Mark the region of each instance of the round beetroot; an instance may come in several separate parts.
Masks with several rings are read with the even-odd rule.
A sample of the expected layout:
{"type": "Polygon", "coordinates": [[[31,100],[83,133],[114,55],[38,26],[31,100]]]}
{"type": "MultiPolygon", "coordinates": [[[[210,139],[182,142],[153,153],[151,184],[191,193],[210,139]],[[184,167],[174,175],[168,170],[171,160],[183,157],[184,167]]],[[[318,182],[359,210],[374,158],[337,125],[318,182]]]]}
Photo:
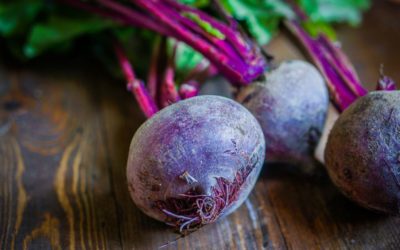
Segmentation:
{"type": "Polygon", "coordinates": [[[256,119],[241,105],[229,99],[216,96],[198,96],[171,105],[165,108],[146,121],[137,131],[132,139],[127,167],[127,175],[131,197],[137,206],[145,213],[151,217],[177,227],[183,232],[195,229],[201,226],[212,222],[236,209],[246,198],[255,184],[264,160],[265,144],[261,129],[256,119]]]}
{"type": "Polygon", "coordinates": [[[237,100],[250,110],[259,122],[262,128],[265,137],[266,145],[266,156],[267,162],[280,162],[301,163],[306,164],[312,162],[315,149],[318,142],[324,126],[328,108],[329,100],[328,92],[322,77],[315,67],[310,64],[303,61],[296,60],[284,62],[277,68],[266,74],[266,81],[255,83],[242,89],[238,95],[237,100]]]}
{"type": "Polygon", "coordinates": [[[400,197],[400,91],[379,91],[372,92],[365,96],[360,98],[341,114],[330,133],[325,152],[326,165],[329,175],[334,183],[346,196],[365,207],[389,213],[399,213],[400,197]]]}

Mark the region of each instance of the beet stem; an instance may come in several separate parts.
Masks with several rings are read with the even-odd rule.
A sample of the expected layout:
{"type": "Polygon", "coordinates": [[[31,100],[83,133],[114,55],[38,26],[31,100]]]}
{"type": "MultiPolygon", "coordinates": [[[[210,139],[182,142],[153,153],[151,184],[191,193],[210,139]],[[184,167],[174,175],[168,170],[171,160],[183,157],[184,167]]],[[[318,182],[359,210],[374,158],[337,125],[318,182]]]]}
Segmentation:
{"type": "Polygon", "coordinates": [[[245,59],[239,60],[230,57],[221,52],[216,44],[211,44],[206,41],[197,33],[193,33],[182,25],[183,24],[177,21],[182,18],[181,13],[174,13],[174,15],[167,15],[159,9],[162,6],[161,1],[156,1],[132,0],[150,13],[164,25],[170,29],[175,31],[176,38],[185,42],[201,53],[211,61],[219,70],[226,77],[233,82],[239,84],[246,85],[261,75],[264,71],[267,65],[259,50],[258,46],[243,39],[240,34],[236,33],[228,27],[216,21],[204,13],[200,11],[178,3],[175,1],[163,1],[163,3],[173,4],[176,8],[197,14],[202,20],[207,22],[217,29],[229,40],[233,47],[236,47],[242,54],[245,59]]]}
{"type": "Polygon", "coordinates": [[[161,97],[160,95],[161,103],[161,107],[165,107],[180,100],[180,98],[179,94],[175,85],[174,76],[175,78],[175,67],[174,63],[177,49],[178,43],[175,43],[173,49],[172,54],[168,59],[166,67],[164,74],[164,79],[161,85],[161,97]]]}
{"type": "Polygon", "coordinates": [[[240,62],[243,58],[240,57],[230,43],[224,38],[222,39],[214,36],[208,33],[195,22],[189,18],[185,17],[185,14],[193,12],[183,11],[179,13],[171,11],[172,9],[167,6],[163,6],[162,2],[160,2],[159,7],[161,7],[161,11],[165,12],[166,15],[175,16],[177,21],[181,23],[183,27],[197,34],[201,37],[212,46],[219,50],[230,58],[238,62],[240,62]]]}
{"type": "MultiPolygon", "coordinates": [[[[288,20],[283,23],[301,43],[323,75],[330,91],[332,99],[339,111],[343,111],[358,98],[367,94],[368,90],[364,87],[363,87],[353,66],[345,53],[332,43],[327,36],[321,33],[314,39],[303,29],[298,21],[294,20],[288,20]]],[[[395,82],[391,79],[381,74],[377,87],[377,90],[395,90],[395,82]]],[[[292,6],[292,10],[296,13],[298,20],[303,22],[309,19],[305,12],[300,7],[294,3],[294,1],[288,0],[287,2],[292,6]]]]}
{"type": "Polygon", "coordinates": [[[147,85],[149,92],[150,96],[154,99],[152,100],[157,100],[158,78],[158,72],[159,60],[161,60],[161,45],[162,47],[161,37],[158,37],[155,42],[151,57],[150,65],[148,73],[147,81],[147,85]]]}
{"type": "MultiPolygon", "coordinates": [[[[354,83],[350,82],[346,82],[337,72],[338,68],[336,68],[332,65],[333,61],[326,58],[330,57],[326,55],[326,50],[321,49],[321,44],[309,36],[301,27],[296,21],[288,20],[283,23],[301,43],[323,75],[326,81],[329,91],[330,89],[331,96],[339,111],[343,111],[345,109],[361,95],[361,93],[355,94],[349,86],[354,86],[354,83]]],[[[365,89],[363,92],[368,93],[365,89]]]]}
{"type": "Polygon", "coordinates": [[[211,24],[211,25],[219,30],[224,34],[225,38],[226,39],[232,43],[237,51],[236,51],[245,61],[248,56],[244,51],[247,51],[248,49],[246,45],[242,39],[236,34],[234,29],[228,27],[224,24],[218,21],[199,10],[183,4],[181,4],[173,0],[166,0],[166,3],[170,4],[173,7],[179,10],[180,11],[184,11],[198,15],[202,20],[207,22],[211,24]]]}
{"type": "Polygon", "coordinates": [[[140,11],[135,9],[131,6],[125,5],[112,0],[100,0],[98,3],[104,8],[97,8],[93,5],[89,3],[84,3],[78,0],[61,0],[76,7],[114,19],[125,24],[149,29],[164,35],[173,37],[186,43],[201,53],[229,80],[234,84],[241,85],[247,85],[262,75],[267,67],[267,62],[263,56],[259,47],[238,31],[218,21],[199,10],[195,9],[172,0],[166,0],[162,1],[154,0],[150,1],[146,0],[131,0],[131,3],[140,8],[140,11]],[[200,24],[207,23],[214,29],[222,35],[221,40],[206,34],[200,24]],[[199,18],[200,25],[189,18],[194,17],[199,18]],[[189,16],[184,15],[189,12],[189,16]]]}
{"type": "Polygon", "coordinates": [[[117,56],[121,69],[125,76],[127,83],[127,89],[132,92],[136,99],[142,111],[145,115],[148,118],[155,114],[158,110],[158,109],[154,101],[148,92],[142,81],[136,78],[135,74],[131,65],[128,59],[125,55],[121,47],[122,46],[115,41],[114,48],[115,52],[117,56]]]}
{"type": "Polygon", "coordinates": [[[360,85],[362,88],[358,75],[355,70],[354,67],[347,56],[346,56],[342,50],[333,44],[325,34],[319,34],[318,38],[317,38],[320,43],[324,45],[324,46],[332,55],[332,57],[339,66],[345,73],[354,83],[360,85]]]}
{"type": "Polygon", "coordinates": [[[330,91],[332,99],[339,111],[343,111],[346,108],[359,97],[364,95],[368,92],[361,84],[354,68],[347,56],[322,33],[318,34],[317,38],[312,38],[302,27],[299,22],[303,22],[309,19],[305,12],[292,0],[287,0],[295,14],[296,14],[297,20],[288,20],[283,23],[301,43],[323,75],[330,91]]]}
{"type": "MultiPolygon", "coordinates": [[[[227,56],[221,53],[214,47],[203,40],[198,36],[193,34],[183,27],[176,22],[176,20],[172,20],[173,16],[167,16],[157,8],[160,7],[151,3],[153,2],[138,0],[136,2],[140,3],[146,10],[150,12],[163,23],[170,28],[175,30],[177,34],[177,38],[187,42],[197,50],[201,52],[206,56],[210,58],[215,62],[220,61],[221,65],[225,65],[230,60],[227,56]]],[[[235,72],[235,75],[239,76],[239,74],[235,72]]],[[[222,70],[226,72],[226,69],[222,70]]]]}
{"type": "Polygon", "coordinates": [[[112,10],[115,11],[124,17],[127,22],[127,23],[132,24],[136,26],[143,27],[153,30],[161,34],[168,35],[170,35],[170,32],[165,29],[164,27],[159,25],[153,20],[147,16],[131,8],[130,9],[123,5],[118,3],[118,2],[111,0],[98,0],[98,3],[102,4],[103,6],[107,7],[112,10]]]}

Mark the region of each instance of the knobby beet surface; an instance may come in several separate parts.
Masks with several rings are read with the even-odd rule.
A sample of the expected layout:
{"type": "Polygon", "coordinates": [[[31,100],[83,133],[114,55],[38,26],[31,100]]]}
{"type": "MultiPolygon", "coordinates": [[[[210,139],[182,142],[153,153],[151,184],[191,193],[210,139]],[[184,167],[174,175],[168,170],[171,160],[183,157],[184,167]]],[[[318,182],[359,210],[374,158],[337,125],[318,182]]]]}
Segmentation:
{"type": "Polygon", "coordinates": [[[256,119],[241,105],[226,98],[215,96],[198,96],[174,104],[165,108],[156,114],[142,125],[135,134],[132,140],[127,168],[127,175],[131,197],[137,206],[146,214],[156,219],[177,227],[182,232],[210,223],[235,210],[247,197],[254,185],[263,164],[265,153],[265,143],[261,129],[256,119]]]}
{"type": "Polygon", "coordinates": [[[380,91],[372,92],[356,101],[339,117],[330,134],[325,152],[326,166],[329,174],[335,184],[344,194],[364,207],[390,213],[399,213],[400,191],[400,91],[380,91]]]}
{"type": "Polygon", "coordinates": [[[315,149],[321,135],[326,119],[329,101],[328,92],[322,77],[315,67],[304,61],[295,60],[291,61],[283,62],[279,67],[266,74],[266,81],[256,83],[242,89],[239,93],[237,100],[245,106],[254,115],[261,125],[265,137],[266,145],[266,158],[267,162],[288,162],[306,164],[312,162],[315,149]]]}

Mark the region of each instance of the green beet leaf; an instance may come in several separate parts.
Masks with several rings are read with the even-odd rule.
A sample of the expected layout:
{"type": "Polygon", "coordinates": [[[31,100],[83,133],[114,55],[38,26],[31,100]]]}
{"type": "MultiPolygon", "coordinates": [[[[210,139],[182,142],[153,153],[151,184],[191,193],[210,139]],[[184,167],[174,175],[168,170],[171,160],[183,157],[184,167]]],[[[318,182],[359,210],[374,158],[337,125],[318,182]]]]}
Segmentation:
{"type": "Polygon", "coordinates": [[[33,26],[32,30],[24,47],[24,54],[29,58],[35,57],[45,51],[67,41],[70,41],[81,35],[94,33],[116,25],[112,22],[104,19],[94,18],[88,18],[74,19],[57,16],[53,16],[45,23],[39,23],[33,26]]]}

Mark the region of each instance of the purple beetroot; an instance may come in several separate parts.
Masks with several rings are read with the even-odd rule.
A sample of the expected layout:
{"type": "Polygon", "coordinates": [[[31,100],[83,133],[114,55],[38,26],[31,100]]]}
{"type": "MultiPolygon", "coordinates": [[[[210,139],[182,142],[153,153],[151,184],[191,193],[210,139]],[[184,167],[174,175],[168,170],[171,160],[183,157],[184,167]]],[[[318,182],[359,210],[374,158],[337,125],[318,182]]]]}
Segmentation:
{"type": "Polygon", "coordinates": [[[238,95],[237,100],[250,110],[259,122],[262,128],[265,137],[266,145],[266,158],[267,162],[282,162],[301,163],[303,164],[312,162],[315,148],[318,142],[325,123],[329,101],[328,93],[323,78],[316,69],[310,64],[303,61],[296,60],[282,63],[279,67],[266,74],[266,81],[255,83],[242,89],[238,95]]]}
{"type": "Polygon", "coordinates": [[[176,103],[166,107],[147,120],[137,131],[132,139],[127,167],[127,175],[131,197],[137,206],[149,216],[176,227],[183,233],[196,229],[234,211],[246,198],[252,189],[263,165],[265,152],[265,143],[262,131],[256,119],[241,105],[229,99],[216,96],[197,96],[176,103]]]}
{"type": "Polygon", "coordinates": [[[399,214],[400,210],[400,91],[377,91],[360,98],[341,114],[330,133],[325,153],[325,158],[328,172],[333,182],[348,197],[365,207],[383,212],[399,214]]]}
{"type": "Polygon", "coordinates": [[[135,204],[147,215],[177,228],[183,234],[215,221],[219,218],[232,212],[245,200],[252,189],[260,172],[265,156],[265,141],[259,124],[252,114],[237,102],[223,97],[207,95],[190,97],[190,87],[197,88],[195,84],[189,81],[186,89],[181,88],[179,94],[174,83],[174,74],[173,67],[167,66],[164,72],[168,72],[160,82],[153,83],[156,91],[149,91],[142,80],[138,79],[128,59],[119,44],[115,42],[115,52],[127,82],[127,88],[132,92],[143,112],[149,118],[136,132],[132,140],[127,165],[127,177],[130,194],[135,204]]]}

